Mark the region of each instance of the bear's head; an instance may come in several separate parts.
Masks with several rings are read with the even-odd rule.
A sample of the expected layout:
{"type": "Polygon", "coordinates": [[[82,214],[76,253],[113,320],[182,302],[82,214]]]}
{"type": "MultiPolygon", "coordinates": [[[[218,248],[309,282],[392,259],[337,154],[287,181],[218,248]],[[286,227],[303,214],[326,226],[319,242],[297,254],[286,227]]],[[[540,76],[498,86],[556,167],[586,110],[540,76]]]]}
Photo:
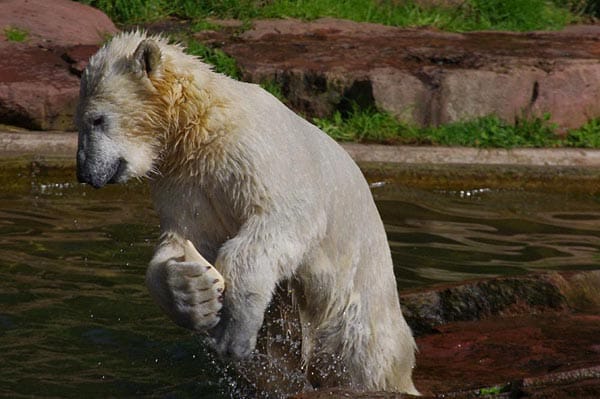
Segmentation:
{"type": "Polygon", "coordinates": [[[161,96],[159,84],[164,80],[165,70],[163,48],[167,45],[161,37],[147,38],[143,32],[131,32],[118,35],[96,53],[91,59],[82,77],[80,89],[80,99],[75,120],[79,131],[77,157],[77,179],[98,188],[108,183],[121,183],[131,178],[145,176],[155,168],[155,162],[160,157],[161,130],[164,130],[165,116],[159,115],[158,110],[166,108],[159,105],[161,96]]]}
{"type": "MultiPolygon", "coordinates": [[[[134,177],[142,177],[154,173],[158,175],[197,175],[198,162],[193,161],[194,157],[203,151],[208,143],[216,147],[216,137],[222,137],[232,130],[235,118],[231,118],[224,112],[231,101],[224,87],[227,77],[213,72],[209,66],[196,57],[185,53],[183,47],[176,44],[169,44],[163,37],[157,36],[148,37],[144,32],[135,31],[117,35],[91,58],[81,80],[80,99],[75,119],[79,134],[77,157],[77,179],[98,188],[108,183],[120,183],[134,177]]],[[[214,154],[224,153],[217,150],[214,154]]]]}

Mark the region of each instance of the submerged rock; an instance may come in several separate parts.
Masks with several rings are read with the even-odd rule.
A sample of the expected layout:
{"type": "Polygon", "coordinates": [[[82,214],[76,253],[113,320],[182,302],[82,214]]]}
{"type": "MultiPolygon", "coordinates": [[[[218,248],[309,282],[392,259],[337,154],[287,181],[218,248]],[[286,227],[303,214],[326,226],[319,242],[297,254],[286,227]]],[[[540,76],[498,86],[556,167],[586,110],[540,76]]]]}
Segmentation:
{"type": "Polygon", "coordinates": [[[450,323],[439,328],[437,333],[418,338],[419,353],[414,377],[416,386],[425,394],[434,395],[455,392],[455,397],[475,397],[474,393],[480,393],[491,387],[496,387],[498,392],[511,392],[513,397],[522,397],[542,392],[566,392],[568,386],[581,384],[588,387],[593,386],[594,396],[580,396],[581,392],[574,396],[553,396],[558,397],[597,397],[600,392],[600,351],[597,338],[600,325],[600,315],[545,312],[539,314],[497,317],[475,322],[464,322],[450,323]]]}
{"type": "Polygon", "coordinates": [[[458,321],[474,321],[497,315],[505,315],[527,313],[536,313],[549,310],[556,311],[562,311],[568,308],[568,301],[561,289],[556,282],[560,275],[549,275],[544,274],[528,277],[502,278],[479,281],[468,284],[446,287],[410,294],[406,294],[401,297],[403,312],[407,321],[412,328],[415,335],[420,335],[435,332],[437,326],[458,321]]]}
{"type": "MultiPolygon", "coordinates": [[[[483,397],[504,398],[600,398],[600,271],[566,273],[543,273],[518,277],[500,278],[448,286],[422,292],[408,293],[401,296],[401,301],[406,318],[418,335],[417,365],[413,376],[417,387],[426,398],[479,398],[483,397]]],[[[325,389],[294,396],[299,399],[328,398],[400,398],[409,396],[392,393],[374,392],[357,392],[341,389],[325,389]]]]}

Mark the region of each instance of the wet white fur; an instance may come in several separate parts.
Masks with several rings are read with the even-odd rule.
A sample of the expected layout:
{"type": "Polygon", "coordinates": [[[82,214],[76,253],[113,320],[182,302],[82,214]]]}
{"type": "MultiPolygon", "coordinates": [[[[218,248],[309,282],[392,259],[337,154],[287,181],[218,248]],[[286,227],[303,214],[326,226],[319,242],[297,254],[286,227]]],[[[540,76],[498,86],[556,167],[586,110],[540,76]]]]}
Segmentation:
{"type": "Polygon", "coordinates": [[[164,239],[147,273],[148,284],[156,299],[173,319],[184,326],[206,311],[201,305],[178,308],[171,297],[175,289],[165,278],[168,265],[171,273],[177,273],[177,262],[184,262],[182,238],[191,240],[199,252],[224,275],[226,288],[224,306],[229,319],[214,341],[216,351],[244,357],[253,349],[265,310],[278,283],[292,279],[300,285],[303,359],[306,369],[316,360],[330,354],[341,365],[354,389],[400,391],[416,394],[411,377],[415,361],[415,344],[410,330],[401,314],[390,252],[383,225],[366,182],[357,166],[339,145],[316,127],[289,110],[282,103],[258,86],[236,81],[211,71],[206,65],[157,37],[152,39],[160,49],[160,63],[147,77],[137,69],[132,55],[146,35],[139,32],[118,35],[91,60],[82,91],[88,114],[107,112],[115,121],[114,140],[130,166],[127,177],[150,175],[156,209],[159,214],[164,239]]]}

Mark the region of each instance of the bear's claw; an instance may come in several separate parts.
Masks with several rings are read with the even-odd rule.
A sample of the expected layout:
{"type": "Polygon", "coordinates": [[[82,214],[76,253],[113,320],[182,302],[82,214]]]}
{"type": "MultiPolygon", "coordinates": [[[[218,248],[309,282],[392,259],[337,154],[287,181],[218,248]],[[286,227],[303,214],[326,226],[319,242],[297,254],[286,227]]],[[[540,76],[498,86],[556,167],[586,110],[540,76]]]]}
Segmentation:
{"type": "Polygon", "coordinates": [[[184,327],[198,331],[206,331],[217,325],[221,318],[220,314],[223,304],[223,293],[225,286],[223,276],[198,252],[190,241],[186,240],[183,245],[184,251],[183,261],[172,259],[167,263],[167,284],[169,285],[176,311],[176,323],[184,327]]]}

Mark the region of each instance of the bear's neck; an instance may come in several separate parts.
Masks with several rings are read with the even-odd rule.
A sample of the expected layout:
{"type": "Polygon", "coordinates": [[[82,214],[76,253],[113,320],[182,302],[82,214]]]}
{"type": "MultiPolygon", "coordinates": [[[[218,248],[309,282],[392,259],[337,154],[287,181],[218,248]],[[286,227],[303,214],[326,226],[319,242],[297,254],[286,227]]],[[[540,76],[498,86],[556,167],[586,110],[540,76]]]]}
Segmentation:
{"type": "Polygon", "coordinates": [[[162,176],[193,177],[197,178],[210,173],[216,165],[223,162],[223,158],[227,156],[227,147],[225,143],[228,139],[228,134],[233,128],[231,120],[226,114],[230,100],[218,95],[218,88],[214,87],[211,81],[203,82],[202,88],[192,77],[184,78],[171,78],[170,91],[163,98],[163,103],[166,114],[163,120],[168,121],[163,128],[164,135],[158,168],[162,176]]]}

